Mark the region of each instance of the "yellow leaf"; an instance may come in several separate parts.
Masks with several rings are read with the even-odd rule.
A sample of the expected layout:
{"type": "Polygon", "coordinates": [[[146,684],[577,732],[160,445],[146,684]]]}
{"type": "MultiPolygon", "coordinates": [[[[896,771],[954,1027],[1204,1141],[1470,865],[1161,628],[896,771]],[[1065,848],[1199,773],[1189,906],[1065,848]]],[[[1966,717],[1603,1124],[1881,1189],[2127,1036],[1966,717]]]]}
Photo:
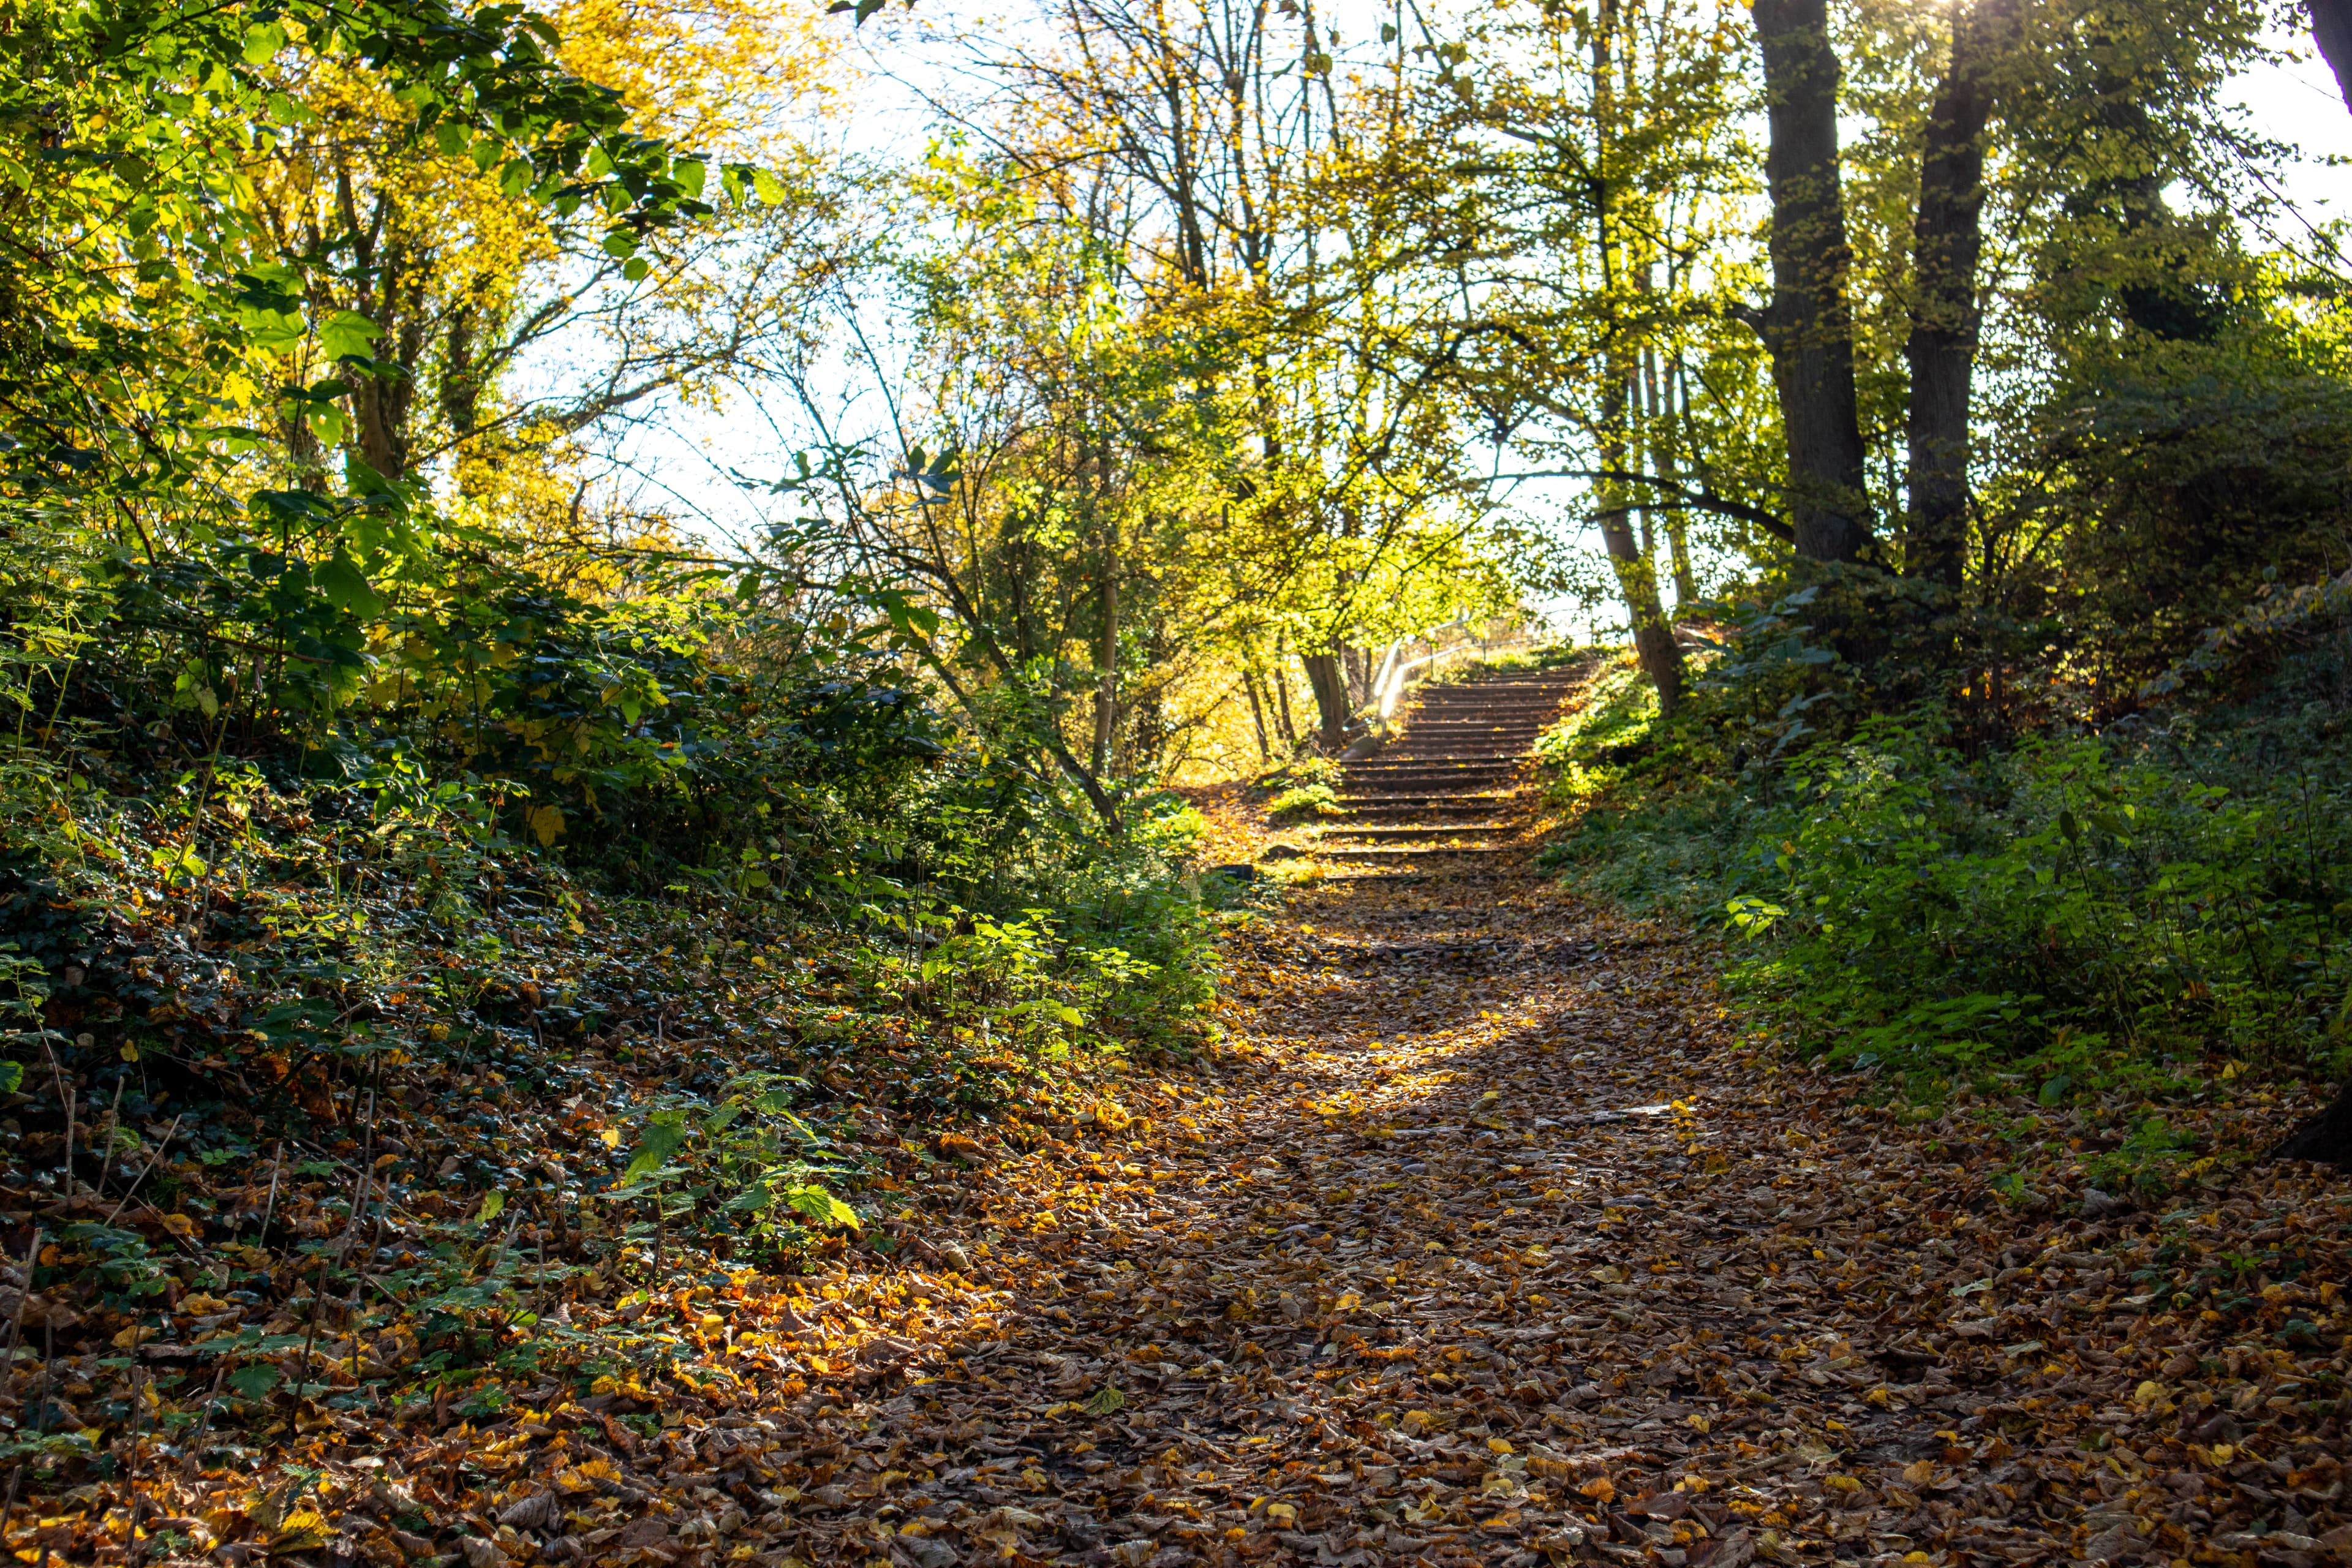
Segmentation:
{"type": "Polygon", "coordinates": [[[325,1518],[315,1510],[304,1508],[289,1514],[268,1542],[268,1551],[273,1555],[313,1551],[323,1545],[332,1532],[325,1518]]]}
{"type": "Polygon", "coordinates": [[[598,1132],[597,1137],[609,1149],[617,1147],[621,1140],[621,1132],[618,1128],[608,1127],[598,1132]]]}
{"type": "Polygon", "coordinates": [[[564,816],[557,806],[549,804],[531,808],[525,816],[526,824],[543,847],[552,845],[564,832],[566,825],[564,816]]]}
{"type": "Polygon", "coordinates": [[[1612,1500],[1615,1495],[1615,1489],[1612,1480],[1604,1476],[1587,1482],[1578,1489],[1580,1494],[1605,1504],[1612,1500]]]}
{"type": "Polygon", "coordinates": [[[177,1237],[187,1237],[194,1235],[197,1227],[190,1217],[184,1214],[176,1212],[164,1215],[162,1223],[167,1231],[177,1237]]]}

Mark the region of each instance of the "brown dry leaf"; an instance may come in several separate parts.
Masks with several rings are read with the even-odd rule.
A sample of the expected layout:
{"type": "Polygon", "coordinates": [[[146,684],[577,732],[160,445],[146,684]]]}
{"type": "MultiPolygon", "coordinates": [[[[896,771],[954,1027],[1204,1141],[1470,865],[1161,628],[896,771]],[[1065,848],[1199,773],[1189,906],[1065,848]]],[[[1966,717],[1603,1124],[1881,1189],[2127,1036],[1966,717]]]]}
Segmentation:
{"type": "MultiPolygon", "coordinates": [[[[563,1305],[562,1330],[668,1346],[667,1366],[508,1386],[491,1407],[287,1401],[259,1464],[194,1477],[149,1465],[150,1517],[198,1517],[224,1542],[349,1538],[362,1553],[541,1563],[1055,1563],[1075,1568],[1628,1563],[2191,1562],[2317,1563],[2352,1550],[2344,1491],[2345,1265],[2352,1194],[2305,1169],[2210,1184],[2160,1214],[1999,1194],[1995,1138],[1967,1107],[1916,1125],[1751,1041],[1715,988],[1706,943],[1567,899],[1528,863],[1539,828],[1505,800],[1472,850],[1349,850],[1335,827],[1281,910],[1232,933],[1220,1047],[1192,1065],[1110,1075],[1082,1114],[1047,1111],[971,1140],[877,1123],[873,1145],[897,1151],[889,1227],[791,1281],[717,1267],[622,1310],[603,1280],[563,1305]],[[289,1465],[319,1479],[284,1521],[289,1465]]],[[[48,1527],[65,1560],[88,1561],[122,1493],[113,1481],[48,1527]]],[[[323,1364],[346,1366],[354,1344],[329,1329],[323,1364]]]]}

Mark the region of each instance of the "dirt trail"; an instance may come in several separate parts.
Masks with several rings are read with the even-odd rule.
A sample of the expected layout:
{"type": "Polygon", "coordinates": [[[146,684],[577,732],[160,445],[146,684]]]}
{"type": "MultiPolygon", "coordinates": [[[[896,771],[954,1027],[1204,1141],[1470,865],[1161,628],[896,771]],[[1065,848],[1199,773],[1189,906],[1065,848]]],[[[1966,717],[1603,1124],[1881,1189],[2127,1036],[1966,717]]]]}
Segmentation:
{"type": "Polygon", "coordinates": [[[1958,1122],[1912,1128],[1853,1101],[1856,1083],[1784,1066],[1733,1039],[1698,947],[1572,902],[1530,868],[1530,806],[1506,767],[1484,775],[1475,836],[1364,839],[1362,824],[1442,825],[1444,790],[1403,788],[1412,745],[1350,782],[1370,812],[1329,837],[1356,855],[1238,942],[1228,992],[1230,1050],[1192,1075],[1132,1077],[1118,1106],[910,1199],[911,1258],[887,1276],[839,1273],[801,1313],[752,1300],[712,1303],[740,1352],[762,1312],[781,1324],[761,1397],[668,1449],[669,1519],[554,1542],[549,1555],[617,1562],[637,1540],[656,1556],[912,1563],[1412,1563],[2175,1561],[2315,1563],[2344,1551],[2339,1399],[2343,1195],[2315,1182],[2200,1197],[2192,1225],[2268,1228],[2255,1244],[2304,1258],[2303,1271],[2218,1311],[2168,1292],[2189,1275],[2153,1251],[2157,1217],[2004,1205],[1958,1122]]]}

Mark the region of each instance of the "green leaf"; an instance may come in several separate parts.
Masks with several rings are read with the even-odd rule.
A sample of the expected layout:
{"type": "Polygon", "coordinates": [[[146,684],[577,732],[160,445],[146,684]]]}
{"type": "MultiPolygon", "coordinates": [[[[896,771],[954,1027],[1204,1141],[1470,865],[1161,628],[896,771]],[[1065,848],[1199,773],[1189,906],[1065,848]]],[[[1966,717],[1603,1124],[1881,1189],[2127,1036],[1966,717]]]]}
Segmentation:
{"type": "Polygon", "coordinates": [[[625,279],[632,282],[640,281],[649,275],[651,268],[650,263],[642,258],[633,258],[626,261],[623,268],[623,274],[625,279]]]}
{"type": "Polygon", "coordinates": [[[767,169],[756,167],[750,171],[753,190],[761,203],[771,205],[782,205],[787,198],[787,188],[779,177],[767,169]]]}
{"type": "Polygon", "coordinates": [[[625,1184],[660,1168],[685,1144],[688,1132],[682,1112],[672,1110],[656,1111],[649,1120],[630,1163],[624,1172],[623,1179],[625,1184]]]}
{"type": "Polygon", "coordinates": [[[226,1381],[229,1387],[241,1397],[249,1400],[260,1399],[279,1384],[282,1376],[278,1368],[272,1365],[257,1364],[242,1368],[229,1375],[226,1381]]]}
{"type": "Polygon", "coordinates": [[[1114,1385],[1107,1385],[1085,1402],[1081,1407],[1087,1414],[1098,1416],[1108,1416],[1125,1407],[1127,1400],[1122,1391],[1114,1385]]]}
{"type": "Polygon", "coordinates": [[[383,600],[373,591],[365,577],[345,553],[339,552],[318,570],[316,580],[319,586],[331,604],[365,618],[373,618],[383,610],[383,600]]]}
{"type": "Polygon", "coordinates": [[[682,189],[691,197],[699,198],[703,192],[707,176],[704,163],[692,159],[680,159],[672,165],[672,173],[682,189]]]}
{"type": "Polygon", "coordinates": [[[506,1194],[501,1190],[493,1190],[486,1194],[477,1217],[477,1224],[487,1225],[494,1221],[502,1211],[506,1203],[506,1194]]]}
{"type": "Polygon", "coordinates": [[[274,352],[299,342],[309,331],[301,312],[300,277],[292,268],[274,262],[236,275],[236,289],[232,298],[240,323],[257,345],[274,352]]]}
{"type": "Polygon", "coordinates": [[[245,37],[242,56],[247,64],[265,65],[285,47],[289,35],[283,25],[274,21],[247,28],[245,37]]]}
{"type": "Polygon", "coordinates": [[[351,356],[366,357],[370,355],[374,341],[382,335],[383,329],[364,316],[347,310],[339,310],[331,314],[319,328],[322,350],[330,359],[339,361],[351,356]]]}
{"type": "Polygon", "coordinates": [[[0,1094],[11,1094],[16,1093],[23,1079],[24,1070],[22,1064],[13,1062],[0,1063],[0,1094]]]}
{"type": "Polygon", "coordinates": [[[470,146],[471,138],[466,127],[454,121],[443,120],[433,128],[436,145],[442,153],[454,157],[465,153],[470,146]]]}
{"type": "Polygon", "coordinates": [[[824,1188],[814,1184],[788,1188],[783,1194],[786,1204],[795,1211],[826,1227],[862,1229],[861,1222],[854,1210],[824,1188]]]}

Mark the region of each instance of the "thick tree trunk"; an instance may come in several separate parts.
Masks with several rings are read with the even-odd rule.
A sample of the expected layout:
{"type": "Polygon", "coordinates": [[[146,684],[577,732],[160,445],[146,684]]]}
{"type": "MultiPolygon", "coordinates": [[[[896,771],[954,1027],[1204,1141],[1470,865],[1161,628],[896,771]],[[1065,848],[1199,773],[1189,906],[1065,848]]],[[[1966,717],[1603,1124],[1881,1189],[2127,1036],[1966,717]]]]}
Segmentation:
{"type": "Polygon", "coordinates": [[[2347,107],[2352,107],[2352,0],[2309,0],[2315,39],[2321,53],[2333,70],[2347,107]]]}
{"type": "Polygon", "coordinates": [[[1346,743],[1346,734],[1352,713],[1346,679],[1337,652],[1303,655],[1301,660],[1317,701],[1319,739],[1327,751],[1336,752],[1346,743]]]}
{"type": "Polygon", "coordinates": [[[1837,120],[1840,66],[1827,32],[1826,0],[1753,0],[1751,10],[1759,40],[1768,100],[1767,175],[1771,206],[1769,247],[1774,293],[1759,323],[1770,354],[1787,442],[1791,521],[1798,555],[1816,562],[1856,559],[1871,537],[1845,279],[1851,258],[1842,197],[1837,120]]]}
{"type": "Polygon", "coordinates": [[[2011,0],[1979,0],[1956,14],[1948,65],[1931,108],[1922,160],[1920,198],[1915,224],[1915,294],[1906,353],[1911,376],[1907,421],[1909,518],[1904,559],[1906,576],[1958,590],[1967,552],[1968,460],[1973,369],[1981,318],[1975,294],[1982,244],[1983,143],[1991,91],[1987,68],[2011,0]]]}
{"type": "Polygon", "coordinates": [[[2321,1113],[2298,1128],[2271,1154],[2273,1159],[2302,1159],[2336,1165],[2341,1170],[2352,1174],[2352,1082],[2347,1082],[2333,1101],[2321,1113]]]}

